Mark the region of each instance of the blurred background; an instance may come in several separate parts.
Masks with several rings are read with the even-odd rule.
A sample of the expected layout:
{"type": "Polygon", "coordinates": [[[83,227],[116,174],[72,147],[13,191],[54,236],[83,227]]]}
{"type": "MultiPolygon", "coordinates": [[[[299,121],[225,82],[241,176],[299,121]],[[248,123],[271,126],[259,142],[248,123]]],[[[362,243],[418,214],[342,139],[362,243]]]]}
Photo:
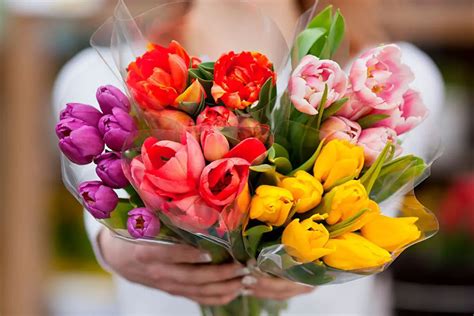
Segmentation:
{"type": "MultiPolygon", "coordinates": [[[[112,12],[115,0],[0,0],[0,175],[0,310],[0,315],[115,315],[113,288],[110,277],[96,262],[84,230],[81,207],[62,185],[51,100],[51,94],[55,78],[63,65],[76,54],[89,46],[89,36],[112,12]]],[[[404,252],[389,270],[379,275],[382,280],[391,284],[393,315],[472,315],[474,311],[474,117],[474,0],[335,0],[330,2],[341,8],[348,21],[348,29],[353,31],[352,50],[359,49],[357,34],[372,33],[374,39],[411,42],[427,53],[440,69],[446,84],[446,101],[439,124],[444,144],[444,155],[433,165],[431,177],[415,190],[419,199],[439,216],[441,230],[435,237],[404,252]]],[[[291,41],[293,28],[299,15],[313,4],[312,0],[255,0],[279,25],[287,39],[291,41]],[[293,12],[279,10],[279,4],[292,2],[293,12]]],[[[126,1],[134,14],[158,4],[160,0],[126,1]]]]}

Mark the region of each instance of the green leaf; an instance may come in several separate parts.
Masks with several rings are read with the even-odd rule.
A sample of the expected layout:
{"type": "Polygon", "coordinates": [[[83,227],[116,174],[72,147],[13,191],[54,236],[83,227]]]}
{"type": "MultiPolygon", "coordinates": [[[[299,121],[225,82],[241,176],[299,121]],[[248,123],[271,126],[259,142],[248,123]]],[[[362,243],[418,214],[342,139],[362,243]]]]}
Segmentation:
{"type": "Polygon", "coordinates": [[[274,166],[267,164],[261,164],[259,165],[251,166],[248,168],[252,171],[262,173],[271,172],[275,172],[275,166],[274,166]]]}
{"type": "Polygon", "coordinates": [[[311,262],[306,264],[295,265],[286,269],[286,273],[292,280],[305,283],[306,284],[314,286],[318,285],[322,285],[333,281],[335,277],[330,273],[328,273],[328,269],[325,265],[320,262],[311,262]]]}
{"type": "Polygon", "coordinates": [[[414,184],[415,179],[416,179],[423,174],[427,168],[427,166],[421,158],[411,155],[407,155],[399,158],[388,163],[383,166],[378,177],[373,186],[370,196],[373,200],[379,203],[392,195],[404,186],[410,183],[414,184]]]}
{"type": "Polygon", "coordinates": [[[327,44],[326,44],[329,49],[329,56],[328,58],[332,56],[336,51],[340,45],[343,39],[345,30],[345,22],[343,16],[341,15],[339,10],[337,10],[333,18],[331,26],[329,32],[328,37],[327,44]]]}
{"type": "Polygon", "coordinates": [[[197,66],[201,69],[203,69],[207,71],[212,73],[214,72],[214,68],[215,62],[203,62],[197,66]]]}
{"type": "Polygon", "coordinates": [[[328,86],[329,85],[325,84],[324,92],[323,93],[320,104],[318,109],[317,124],[315,128],[317,130],[319,130],[322,120],[322,117],[325,110],[325,108],[324,108],[327,101],[328,91],[328,86]]]}
{"type": "Polygon", "coordinates": [[[357,121],[359,124],[363,129],[368,128],[372,126],[376,123],[389,117],[389,115],[383,114],[371,114],[373,115],[368,115],[362,118],[357,121]]]}
{"type": "Polygon", "coordinates": [[[390,149],[394,150],[393,149],[393,144],[389,141],[379,155],[376,160],[364,174],[360,179],[361,184],[366,188],[367,194],[370,194],[372,188],[376,180],[380,173],[386,157],[390,149]]]}
{"type": "Polygon", "coordinates": [[[297,171],[302,170],[307,171],[314,166],[314,164],[323,146],[324,141],[321,141],[318,146],[316,150],[310,158],[305,162],[297,168],[290,173],[290,175],[294,175],[297,171]]]}
{"type": "Polygon", "coordinates": [[[329,107],[325,109],[322,117],[322,121],[323,121],[337,113],[343,106],[348,100],[348,98],[343,98],[332,103],[329,107]]]}
{"type": "Polygon", "coordinates": [[[320,38],[326,34],[326,30],[322,28],[310,28],[302,31],[297,37],[295,47],[297,54],[297,62],[299,62],[304,56],[308,54],[308,53],[312,47],[320,38]]]}
{"type": "Polygon", "coordinates": [[[275,153],[275,157],[283,157],[289,159],[289,154],[286,148],[281,145],[277,143],[273,143],[272,147],[275,153]]]}
{"type": "Polygon", "coordinates": [[[266,121],[266,117],[264,116],[268,113],[265,110],[272,107],[276,100],[276,88],[273,82],[273,78],[269,78],[262,86],[259,95],[259,99],[258,103],[254,106],[250,107],[249,111],[255,119],[262,123],[266,121]]]}
{"type": "Polygon", "coordinates": [[[202,75],[200,70],[199,69],[191,68],[192,69],[188,69],[188,72],[189,76],[195,79],[203,78],[202,77],[202,75]]]}
{"type": "Polygon", "coordinates": [[[272,147],[269,149],[268,154],[268,159],[275,167],[277,172],[284,174],[288,174],[292,169],[292,165],[289,159],[289,157],[288,153],[284,147],[275,143],[274,143],[272,147]]]}
{"type": "Polygon", "coordinates": [[[285,175],[291,172],[293,167],[289,159],[284,157],[276,157],[272,162],[275,166],[276,167],[276,171],[280,173],[285,175]]]}
{"type": "Polygon", "coordinates": [[[195,102],[180,102],[178,105],[178,109],[183,111],[187,113],[192,116],[194,115],[199,106],[199,104],[195,102]]]}
{"type": "Polygon", "coordinates": [[[255,258],[260,241],[263,235],[264,234],[273,230],[272,226],[268,225],[258,225],[253,227],[252,227],[247,230],[243,232],[245,246],[251,258],[255,258]]]}
{"type": "Polygon", "coordinates": [[[324,9],[310,21],[307,27],[308,29],[311,28],[318,28],[316,27],[322,28],[326,30],[329,30],[331,25],[332,17],[332,12],[333,6],[329,5],[324,9]]]}
{"type": "Polygon", "coordinates": [[[128,212],[134,208],[134,204],[133,206],[129,201],[119,201],[118,205],[117,206],[113,212],[111,213],[111,217],[107,219],[104,219],[103,222],[109,227],[116,229],[126,229],[127,226],[128,212]]]}
{"type": "Polygon", "coordinates": [[[353,226],[362,215],[366,213],[369,209],[365,208],[364,208],[352,216],[341,222],[337,224],[327,227],[328,232],[331,239],[349,232],[353,230],[353,226]]]}

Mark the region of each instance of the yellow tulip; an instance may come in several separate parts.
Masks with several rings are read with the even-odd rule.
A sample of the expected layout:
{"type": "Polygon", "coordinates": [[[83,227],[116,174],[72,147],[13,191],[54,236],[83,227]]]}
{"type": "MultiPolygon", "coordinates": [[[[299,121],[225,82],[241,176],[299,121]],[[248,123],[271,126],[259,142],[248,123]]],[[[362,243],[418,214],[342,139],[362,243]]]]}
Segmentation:
{"type": "Polygon", "coordinates": [[[366,209],[366,212],[353,224],[352,231],[358,230],[367,222],[374,218],[374,216],[380,213],[380,209],[377,203],[369,199],[366,189],[360,182],[359,180],[350,180],[350,181],[335,187],[324,196],[322,209],[329,215],[326,221],[330,226],[336,224],[353,216],[361,210],[366,209]]]}
{"type": "Polygon", "coordinates": [[[372,268],[380,266],[392,260],[390,253],[357,234],[353,233],[348,233],[327,241],[326,247],[335,249],[335,251],[323,257],[323,260],[325,264],[331,267],[342,270],[350,270],[372,268]]]}
{"type": "Polygon", "coordinates": [[[334,139],[324,145],[316,161],[313,169],[315,178],[322,183],[325,190],[327,190],[333,186],[338,181],[344,179],[353,179],[358,177],[364,165],[364,152],[362,147],[350,143],[342,140],[334,139]]]}
{"type": "Polygon", "coordinates": [[[255,219],[274,226],[280,226],[284,224],[293,206],[293,201],[294,201],[292,193],[286,189],[278,187],[266,185],[261,185],[256,190],[256,194],[253,196],[250,207],[250,218],[255,219]]]}
{"type": "Polygon", "coordinates": [[[311,175],[305,171],[300,170],[295,173],[294,177],[289,177],[285,178],[280,182],[279,186],[288,190],[291,192],[295,200],[295,208],[297,213],[303,213],[308,211],[316,207],[320,203],[323,192],[323,188],[320,182],[311,175]]]}
{"type": "Polygon", "coordinates": [[[315,221],[324,219],[317,213],[309,218],[300,222],[299,219],[295,219],[284,229],[282,236],[282,242],[286,247],[286,251],[297,260],[302,263],[312,262],[334,251],[333,249],[330,249],[325,246],[329,239],[329,234],[326,228],[321,224],[315,221]]]}
{"type": "Polygon", "coordinates": [[[419,219],[416,217],[405,217],[393,218],[382,215],[380,215],[366,224],[361,229],[361,234],[367,239],[379,246],[391,252],[401,248],[414,241],[420,237],[421,233],[417,226],[414,223],[419,219]]]}

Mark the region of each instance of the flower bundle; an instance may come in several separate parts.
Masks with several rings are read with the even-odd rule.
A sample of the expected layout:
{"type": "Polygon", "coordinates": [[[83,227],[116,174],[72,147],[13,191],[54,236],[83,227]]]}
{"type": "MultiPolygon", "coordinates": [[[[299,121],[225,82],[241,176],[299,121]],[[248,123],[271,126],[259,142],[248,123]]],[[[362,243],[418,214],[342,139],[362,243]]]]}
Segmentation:
{"type": "Polygon", "coordinates": [[[342,282],[381,271],[407,247],[432,235],[437,229],[436,218],[409,193],[426,173],[431,157],[418,157],[404,152],[402,137],[425,119],[428,113],[418,92],[409,87],[415,76],[409,67],[401,62],[401,50],[395,43],[371,48],[355,59],[347,74],[331,57],[337,50],[344,34],[344,18],[329,7],[316,15],[296,37],[286,69],[292,74],[288,77],[278,75],[272,62],[264,53],[253,51],[225,51],[214,61],[204,62],[173,40],[166,46],[150,43],[141,55],[131,60],[125,69],[121,69],[130,98],[115,87],[105,85],[96,91],[101,112],[89,105],[70,103],[62,113],[57,128],[60,149],[73,164],[88,164],[94,161],[99,180],[85,181],[71,188],[91,214],[117,233],[128,238],[183,241],[202,247],[218,248],[222,256],[216,262],[231,258],[244,262],[256,262],[254,269],[298,282],[314,285],[342,282]],[[399,212],[399,217],[390,217],[382,213],[386,210],[399,212]]]}

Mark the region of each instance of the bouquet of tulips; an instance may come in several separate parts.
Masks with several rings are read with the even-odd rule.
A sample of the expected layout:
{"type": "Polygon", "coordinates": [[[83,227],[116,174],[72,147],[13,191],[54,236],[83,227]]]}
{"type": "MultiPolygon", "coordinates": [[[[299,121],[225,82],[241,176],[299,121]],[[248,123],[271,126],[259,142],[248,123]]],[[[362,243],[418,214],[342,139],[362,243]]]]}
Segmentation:
{"type": "MultiPolygon", "coordinates": [[[[216,52],[218,58],[210,60],[208,51],[192,55],[174,39],[163,46],[148,39],[142,22],[180,4],[169,4],[133,19],[121,2],[115,16],[106,25],[112,29],[111,49],[115,56],[115,66],[122,76],[126,94],[114,86],[107,85],[97,88],[97,100],[101,111],[90,105],[69,103],[63,111],[56,129],[60,148],[66,158],[62,159],[64,180],[70,190],[93,216],[123,239],[174,243],[188,243],[212,252],[215,263],[234,260],[247,264],[255,271],[314,286],[345,282],[382,271],[407,247],[431,236],[437,231],[437,219],[415,199],[413,187],[426,177],[429,166],[437,154],[436,148],[419,156],[405,151],[403,140],[409,138],[410,132],[429,115],[418,92],[409,87],[415,76],[408,66],[402,63],[400,48],[394,44],[379,46],[368,50],[354,60],[347,73],[331,58],[342,41],[345,27],[342,15],[328,7],[311,19],[311,12],[302,17],[292,48],[276,66],[268,56],[285,50],[279,44],[277,49],[263,40],[257,41],[262,50],[232,50],[216,52]],[[79,173],[74,165],[87,165],[96,164],[96,177],[84,171],[79,173]]],[[[202,308],[205,315],[219,314],[224,311],[240,311],[255,315],[264,310],[278,312],[280,305],[239,297],[228,306],[202,308]]],[[[282,37],[276,28],[266,28],[267,40],[279,41],[282,37]]],[[[254,20],[266,18],[248,5],[241,4],[254,20]]],[[[106,34],[104,26],[95,36],[106,34]]]]}

